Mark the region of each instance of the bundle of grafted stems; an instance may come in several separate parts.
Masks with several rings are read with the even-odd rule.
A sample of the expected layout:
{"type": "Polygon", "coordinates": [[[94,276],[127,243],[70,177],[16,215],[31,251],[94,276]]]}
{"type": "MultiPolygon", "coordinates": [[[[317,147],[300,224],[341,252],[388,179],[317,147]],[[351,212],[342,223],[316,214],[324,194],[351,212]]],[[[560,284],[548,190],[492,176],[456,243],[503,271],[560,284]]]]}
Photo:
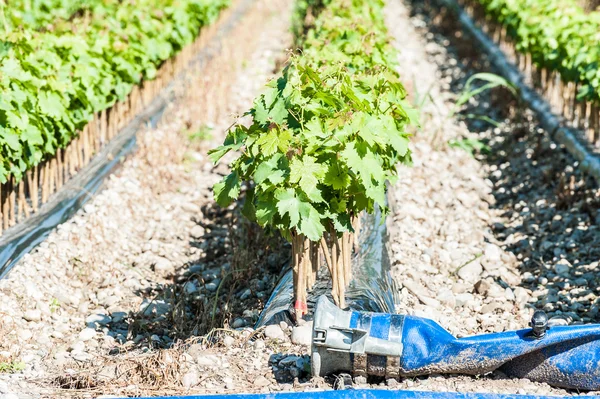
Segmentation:
{"type": "Polygon", "coordinates": [[[356,235],[360,227],[360,217],[351,217],[353,232],[338,233],[331,224],[319,241],[311,241],[303,235],[297,234],[292,235],[292,254],[294,293],[295,299],[294,306],[295,316],[298,321],[307,311],[307,291],[311,289],[315,283],[322,264],[326,263],[332,283],[332,296],[335,303],[341,308],[345,308],[345,291],[352,277],[351,266],[352,253],[356,243],[356,235]]]}

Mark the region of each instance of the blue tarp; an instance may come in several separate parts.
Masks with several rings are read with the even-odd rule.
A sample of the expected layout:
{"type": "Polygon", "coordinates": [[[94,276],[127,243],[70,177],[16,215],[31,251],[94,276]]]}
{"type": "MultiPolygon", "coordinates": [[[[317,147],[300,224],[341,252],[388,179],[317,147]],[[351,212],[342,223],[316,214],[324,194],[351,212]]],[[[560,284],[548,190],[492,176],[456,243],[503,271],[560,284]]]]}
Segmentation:
{"type": "MultiPolygon", "coordinates": [[[[167,398],[172,399],[510,399],[508,398],[523,399],[559,398],[563,396],[512,395],[508,394],[480,393],[435,392],[421,391],[392,390],[372,389],[352,389],[350,390],[338,390],[299,392],[270,393],[264,394],[240,394],[218,395],[180,396],[172,396],[167,398]]],[[[590,397],[600,397],[598,396],[587,396],[590,397]]]]}

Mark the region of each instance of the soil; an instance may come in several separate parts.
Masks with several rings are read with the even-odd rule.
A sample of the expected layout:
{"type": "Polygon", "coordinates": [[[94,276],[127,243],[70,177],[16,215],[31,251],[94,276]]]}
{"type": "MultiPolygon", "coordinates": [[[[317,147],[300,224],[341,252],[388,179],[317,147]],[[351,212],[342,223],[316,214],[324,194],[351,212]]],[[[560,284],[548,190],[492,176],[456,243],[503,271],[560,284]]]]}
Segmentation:
{"type": "MultiPolygon", "coordinates": [[[[524,379],[512,379],[497,371],[479,377],[435,375],[386,381],[311,378],[306,340],[310,325],[294,327],[284,323],[254,330],[253,326],[290,255],[289,245],[242,219],[239,203],[223,210],[213,202],[211,188],[227,171],[226,162],[215,167],[208,160],[207,151],[221,142],[225,132],[251,105],[253,99],[285,59],[291,40],[289,29],[292,0],[257,0],[254,8],[224,43],[221,53],[188,88],[187,93],[169,108],[160,126],[138,133],[139,148],[107,182],[102,192],[19,263],[0,284],[0,369],[0,398],[89,397],[295,391],[338,388],[347,385],[393,389],[534,394],[578,394],[524,379]]],[[[478,96],[458,110],[454,105],[468,77],[477,72],[493,70],[443,10],[434,11],[421,0],[388,0],[386,16],[390,33],[401,52],[398,69],[410,93],[410,100],[421,112],[421,128],[415,132],[411,145],[415,165],[401,169],[399,182],[389,191],[394,204],[388,247],[399,289],[397,312],[430,317],[457,336],[526,328],[534,309],[545,309],[556,322],[588,323],[598,321],[598,260],[600,256],[600,194],[594,182],[579,173],[576,162],[539,127],[530,111],[521,108],[507,90],[498,88],[478,96]],[[471,115],[484,115],[499,122],[493,125],[471,115]],[[484,150],[468,152],[475,142],[484,150]]]]}

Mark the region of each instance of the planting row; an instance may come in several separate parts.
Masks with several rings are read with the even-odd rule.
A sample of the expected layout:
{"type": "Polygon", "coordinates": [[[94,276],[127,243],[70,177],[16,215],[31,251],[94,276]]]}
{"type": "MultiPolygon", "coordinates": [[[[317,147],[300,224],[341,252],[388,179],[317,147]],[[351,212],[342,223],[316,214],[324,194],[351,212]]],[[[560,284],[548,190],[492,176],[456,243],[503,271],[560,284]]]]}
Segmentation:
{"type": "Polygon", "coordinates": [[[458,0],[522,70],[529,83],[541,92],[552,106],[555,112],[562,115],[575,127],[585,131],[588,139],[591,143],[600,146],[600,48],[598,44],[600,28],[600,12],[587,12],[574,0],[458,0]]]}
{"type": "Polygon", "coordinates": [[[144,79],[154,79],[159,66],[195,39],[202,27],[213,22],[230,0],[144,0],[133,2],[123,2],[115,0],[93,2],[59,1],[34,2],[27,8],[24,0],[20,0],[3,8],[15,29],[3,35],[0,58],[0,183],[4,183],[12,176],[17,183],[25,172],[66,146],[92,119],[94,115],[121,101],[144,79]],[[58,7],[48,12],[47,17],[40,16],[54,5],[58,7]],[[51,18],[53,23],[51,27],[46,26],[51,18]]]}
{"type": "Polygon", "coordinates": [[[223,145],[210,153],[215,163],[231,150],[240,154],[231,165],[231,173],[214,187],[216,201],[224,207],[239,197],[243,187],[247,187],[245,194],[245,215],[267,229],[278,231],[292,243],[296,297],[296,315],[301,316],[306,310],[306,290],[315,282],[319,264],[319,251],[325,256],[333,282],[333,297],[339,305],[344,306],[344,291],[350,279],[350,261],[359,214],[364,211],[374,212],[377,206],[386,212],[386,183],[395,179],[397,163],[411,163],[408,127],[417,123],[414,114],[405,101],[406,93],[396,70],[397,53],[391,44],[384,23],[383,0],[331,0],[324,5],[320,2],[298,2],[300,13],[306,11],[302,51],[291,58],[278,79],[272,80],[249,112],[253,120],[249,126],[239,125],[230,130],[223,145]]]}

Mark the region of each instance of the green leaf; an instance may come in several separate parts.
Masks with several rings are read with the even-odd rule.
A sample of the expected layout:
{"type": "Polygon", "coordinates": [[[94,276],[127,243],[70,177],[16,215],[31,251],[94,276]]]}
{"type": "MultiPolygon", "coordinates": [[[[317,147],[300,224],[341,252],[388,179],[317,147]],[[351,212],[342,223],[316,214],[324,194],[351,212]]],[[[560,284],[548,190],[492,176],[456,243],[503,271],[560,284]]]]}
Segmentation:
{"type": "Polygon", "coordinates": [[[215,184],[213,188],[215,200],[220,206],[225,207],[229,206],[233,201],[238,198],[240,191],[241,183],[240,185],[239,177],[237,172],[232,172],[222,181],[215,184]]]}
{"type": "Polygon", "coordinates": [[[317,187],[317,185],[324,176],[327,171],[327,166],[316,162],[314,157],[305,155],[301,160],[297,158],[292,159],[290,166],[290,183],[298,183],[301,188],[311,201],[316,202],[324,202],[320,191],[317,187]]]}
{"type": "Polygon", "coordinates": [[[300,208],[302,203],[296,195],[295,190],[290,188],[285,190],[281,189],[277,190],[274,197],[278,200],[276,205],[278,213],[282,216],[289,215],[290,219],[290,226],[293,227],[297,226],[300,219],[300,208]]]}

